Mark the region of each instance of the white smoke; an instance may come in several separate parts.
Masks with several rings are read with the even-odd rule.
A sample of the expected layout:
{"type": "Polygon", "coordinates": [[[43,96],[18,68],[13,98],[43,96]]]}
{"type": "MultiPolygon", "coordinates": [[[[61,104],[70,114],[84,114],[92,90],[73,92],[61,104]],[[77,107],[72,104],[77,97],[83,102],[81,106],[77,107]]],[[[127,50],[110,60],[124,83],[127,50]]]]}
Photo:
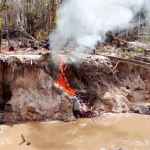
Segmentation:
{"type": "Polygon", "coordinates": [[[57,23],[56,28],[50,35],[50,40],[53,41],[66,41],[69,39],[73,39],[79,45],[83,47],[89,47],[93,48],[97,43],[99,41],[101,42],[105,40],[105,36],[106,32],[115,30],[119,28],[120,29],[127,29],[129,26],[131,21],[136,14],[136,13],[140,11],[141,7],[143,7],[147,1],[148,0],[65,0],[61,5],[57,12],[57,16],[58,20],[57,23]]]}

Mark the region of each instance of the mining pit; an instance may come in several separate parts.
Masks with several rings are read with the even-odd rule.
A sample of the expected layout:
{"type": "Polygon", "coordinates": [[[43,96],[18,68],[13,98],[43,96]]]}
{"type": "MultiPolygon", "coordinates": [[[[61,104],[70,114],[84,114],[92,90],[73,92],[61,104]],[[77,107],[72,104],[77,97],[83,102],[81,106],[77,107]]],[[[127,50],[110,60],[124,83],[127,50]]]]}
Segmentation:
{"type": "Polygon", "coordinates": [[[37,121],[50,121],[55,120],[68,121],[72,121],[78,118],[88,118],[99,117],[104,113],[136,113],[150,115],[150,104],[144,103],[150,99],[150,69],[139,66],[136,66],[130,63],[126,63],[112,60],[105,56],[98,55],[78,54],[60,54],[52,52],[46,52],[43,54],[34,54],[32,55],[16,53],[8,53],[0,55],[0,110],[0,123],[14,124],[19,123],[37,121]]]}

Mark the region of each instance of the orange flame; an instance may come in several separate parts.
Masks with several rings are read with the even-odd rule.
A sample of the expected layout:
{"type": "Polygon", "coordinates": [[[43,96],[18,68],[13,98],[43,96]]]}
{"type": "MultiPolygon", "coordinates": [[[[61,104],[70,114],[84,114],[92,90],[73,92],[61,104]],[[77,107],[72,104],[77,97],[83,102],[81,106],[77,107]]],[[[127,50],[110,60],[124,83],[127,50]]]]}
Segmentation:
{"type": "Polygon", "coordinates": [[[71,88],[69,83],[68,82],[64,72],[67,68],[67,66],[64,67],[64,64],[67,60],[67,58],[63,56],[61,56],[61,60],[59,68],[60,73],[57,74],[56,83],[60,86],[64,88],[64,91],[71,95],[75,95],[76,92],[77,91],[71,88]]]}

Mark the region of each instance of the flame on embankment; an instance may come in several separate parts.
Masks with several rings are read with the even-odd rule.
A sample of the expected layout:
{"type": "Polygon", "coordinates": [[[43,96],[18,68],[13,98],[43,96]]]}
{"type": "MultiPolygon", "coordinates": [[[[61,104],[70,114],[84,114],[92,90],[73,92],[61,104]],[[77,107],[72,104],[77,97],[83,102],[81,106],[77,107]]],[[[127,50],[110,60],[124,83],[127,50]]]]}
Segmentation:
{"type": "Polygon", "coordinates": [[[56,83],[60,86],[64,88],[64,91],[71,95],[75,95],[76,91],[77,90],[72,89],[70,86],[70,84],[69,84],[64,72],[67,68],[67,66],[64,66],[64,64],[67,60],[68,59],[64,56],[62,56],[60,57],[61,61],[59,67],[59,71],[61,72],[57,74],[56,83]]]}

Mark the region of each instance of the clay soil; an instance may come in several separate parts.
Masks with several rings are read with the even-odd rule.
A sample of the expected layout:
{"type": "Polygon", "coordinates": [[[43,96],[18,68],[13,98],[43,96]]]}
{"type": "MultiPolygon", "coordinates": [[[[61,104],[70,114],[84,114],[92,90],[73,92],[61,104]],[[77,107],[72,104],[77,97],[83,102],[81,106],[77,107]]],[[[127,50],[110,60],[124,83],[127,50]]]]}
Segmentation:
{"type": "Polygon", "coordinates": [[[104,56],[97,55],[73,54],[62,54],[58,52],[52,52],[46,53],[45,51],[39,54],[37,50],[36,54],[28,55],[28,53],[22,52],[8,52],[0,55],[0,65],[1,75],[0,73],[1,85],[0,92],[1,96],[0,103],[1,111],[0,115],[1,119],[1,123],[16,123],[32,121],[45,121],[56,120],[69,121],[76,120],[73,111],[73,103],[69,94],[65,92],[63,88],[56,84],[56,76],[59,71],[60,57],[62,55],[68,58],[66,63],[67,67],[65,71],[66,78],[67,78],[70,85],[73,89],[77,90],[76,94],[83,99],[88,108],[88,113],[83,117],[97,117],[105,112],[124,113],[131,112],[150,115],[150,106],[145,104],[142,102],[150,99],[150,82],[149,69],[140,67],[136,67],[132,64],[115,62],[104,56]]]}

